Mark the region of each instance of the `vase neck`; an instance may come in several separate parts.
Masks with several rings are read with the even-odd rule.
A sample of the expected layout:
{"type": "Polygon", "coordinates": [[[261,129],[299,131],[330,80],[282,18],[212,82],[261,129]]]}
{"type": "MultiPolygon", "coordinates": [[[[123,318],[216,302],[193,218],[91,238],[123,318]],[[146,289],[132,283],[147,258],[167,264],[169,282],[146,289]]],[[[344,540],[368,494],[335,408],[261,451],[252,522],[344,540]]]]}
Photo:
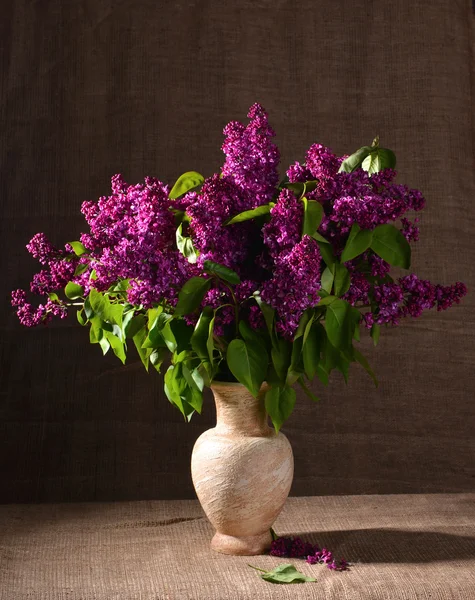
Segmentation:
{"type": "Polygon", "coordinates": [[[246,388],[242,384],[219,382],[214,382],[211,386],[216,404],[217,420],[216,430],[220,433],[226,433],[245,436],[267,436],[271,434],[272,430],[268,425],[264,402],[265,388],[261,388],[258,397],[254,398],[246,388]]]}

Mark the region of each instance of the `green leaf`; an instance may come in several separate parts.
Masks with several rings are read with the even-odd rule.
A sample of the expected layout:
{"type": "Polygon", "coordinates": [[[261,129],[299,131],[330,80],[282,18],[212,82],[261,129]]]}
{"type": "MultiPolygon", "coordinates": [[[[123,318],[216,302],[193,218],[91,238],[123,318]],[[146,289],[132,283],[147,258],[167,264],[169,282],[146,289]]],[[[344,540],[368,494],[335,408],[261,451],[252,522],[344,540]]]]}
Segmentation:
{"type": "Polygon", "coordinates": [[[102,350],[104,356],[105,355],[106,355],[111,346],[109,340],[104,336],[99,339],[99,344],[102,350]]]}
{"type": "Polygon", "coordinates": [[[269,387],[265,395],[265,408],[270,417],[276,432],[278,433],[284,422],[288,419],[294,408],[296,400],[296,394],[293,388],[286,386],[278,386],[274,387],[269,387]]]}
{"type": "Polygon", "coordinates": [[[194,326],[190,326],[182,319],[172,319],[169,323],[175,339],[176,341],[176,352],[179,353],[190,348],[190,341],[194,330],[194,326]]]}
{"type": "Polygon", "coordinates": [[[77,299],[82,297],[84,293],[84,288],[80,285],[76,284],[72,282],[69,282],[65,287],[64,291],[67,298],[72,299],[77,299]]]}
{"type": "Polygon", "coordinates": [[[212,283],[211,279],[208,279],[200,277],[193,277],[185,283],[180,292],[178,298],[178,302],[175,309],[175,315],[180,316],[186,315],[191,313],[199,307],[205,295],[209,289],[212,283]]]}
{"type": "Polygon", "coordinates": [[[317,242],[321,242],[328,245],[331,245],[330,241],[325,238],[317,231],[318,232],[313,233],[312,236],[317,242]]]}
{"type": "Polygon", "coordinates": [[[322,274],[321,279],[321,288],[330,294],[333,286],[334,276],[333,268],[332,270],[330,267],[326,267],[322,274]]]}
{"type": "Polygon", "coordinates": [[[376,323],[372,325],[370,334],[373,341],[374,346],[377,346],[379,340],[381,328],[382,327],[378,324],[376,323]]]}
{"type": "Polygon", "coordinates": [[[340,354],[340,356],[336,365],[335,365],[337,369],[341,372],[344,378],[346,384],[348,384],[349,371],[350,361],[346,359],[342,356],[340,354]]]}
{"type": "Polygon", "coordinates": [[[177,365],[170,365],[165,374],[164,379],[164,390],[170,402],[176,406],[183,415],[186,421],[190,420],[194,412],[194,408],[190,405],[185,396],[187,385],[186,380],[182,374],[182,365],[181,363],[177,365]]]}
{"type": "Polygon", "coordinates": [[[317,364],[317,369],[316,373],[318,377],[318,378],[323,385],[327,386],[329,382],[329,374],[325,367],[326,366],[322,363],[317,364]]]}
{"type": "Polygon", "coordinates": [[[81,256],[84,254],[89,252],[87,249],[81,242],[77,241],[72,241],[74,242],[69,242],[69,244],[73,249],[74,252],[77,257],[81,256]]]}
{"type": "Polygon", "coordinates": [[[85,315],[84,310],[83,308],[77,311],[77,319],[80,325],[84,326],[87,324],[88,320],[85,315]]]}
{"type": "Polygon", "coordinates": [[[300,572],[291,564],[281,564],[273,569],[272,571],[268,571],[249,565],[252,568],[261,572],[260,577],[266,581],[278,584],[289,584],[309,582],[315,582],[316,579],[305,575],[300,572]]]}
{"type": "Polygon", "coordinates": [[[352,338],[354,328],[351,327],[350,312],[350,307],[349,303],[341,299],[337,299],[328,305],[325,320],[325,327],[328,338],[331,344],[337,349],[346,348],[350,345],[352,338]]]}
{"type": "Polygon", "coordinates": [[[342,264],[337,261],[334,265],[334,294],[337,296],[341,296],[345,294],[348,290],[350,286],[350,275],[348,269],[342,264]]]}
{"type": "Polygon", "coordinates": [[[150,354],[150,362],[156,371],[159,373],[161,372],[161,367],[165,359],[168,355],[168,351],[167,348],[158,348],[153,350],[150,354]]]}
{"type": "Polygon", "coordinates": [[[286,382],[287,373],[291,363],[292,351],[292,344],[286,340],[281,338],[277,338],[276,342],[271,351],[272,362],[277,376],[282,384],[286,382]]]}
{"type": "Polygon", "coordinates": [[[194,171],[190,171],[183,174],[178,178],[171,191],[169,195],[170,199],[175,199],[183,195],[189,191],[204,183],[204,177],[200,174],[194,171]]]}
{"type": "Polygon", "coordinates": [[[258,293],[254,294],[255,299],[263,314],[264,318],[271,341],[273,347],[277,345],[277,335],[274,326],[275,313],[275,309],[268,304],[262,300],[258,293]]]}
{"type": "Polygon", "coordinates": [[[125,337],[132,339],[139,331],[145,327],[146,317],[141,314],[134,317],[134,311],[132,310],[124,316],[123,328],[125,337]]]}
{"type": "Polygon", "coordinates": [[[371,244],[371,249],[388,263],[394,266],[399,266],[406,269],[410,268],[411,258],[411,249],[409,243],[399,229],[390,224],[385,224],[377,227],[373,230],[373,238],[371,244]]]}
{"type": "Polygon", "coordinates": [[[258,332],[251,328],[249,324],[242,320],[239,323],[239,331],[241,335],[245,342],[249,345],[255,345],[259,350],[267,355],[267,350],[265,342],[262,336],[258,332]]]}
{"type": "Polygon", "coordinates": [[[237,285],[241,282],[239,275],[231,269],[223,265],[207,260],[203,261],[203,269],[208,273],[212,274],[229,283],[237,285]]]}
{"type": "Polygon", "coordinates": [[[268,358],[260,349],[247,344],[244,340],[238,339],[232,340],[227,349],[226,359],[230,370],[237,380],[247,388],[254,397],[257,397],[258,393],[265,378],[268,366],[268,358]]]}
{"type": "Polygon", "coordinates": [[[159,315],[163,312],[163,308],[160,306],[159,306],[148,309],[147,313],[148,321],[147,326],[149,330],[154,326],[159,315]]]}
{"type": "Polygon", "coordinates": [[[84,310],[86,318],[89,319],[94,316],[94,312],[91,307],[90,302],[89,296],[85,298],[84,305],[84,310]]]}
{"type": "Polygon", "coordinates": [[[247,221],[266,214],[270,213],[271,208],[269,204],[265,204],[253,209],[241,212],[230,219],[224,225],[229,225],[242,222],[247,221]]]}
{"type": "Polygon", "coordinates": [[[176,231],[176,241],[177,247],[181,254],[187,258],[189,263],[194,264],[197,262],[198,254],[199,254],[194,247],[191,237],[186,237],[182,235],[182,228],[183,224],[181,223],[178,227],[176,231]]]}
{"type": "Polygon", "coordinates": [[[323,209],[322,205],[318,202],[314,200],[308,200],[304,197],[302,200],[304,204],[304,215],[303,224],[302,235],[307,235],[312,236],[317,230],[321,222],[323,215],[323,209]]]}
{"type": "Polygon", "coordinates": [[[362,366],[372,379],[374,383],[375,387],[378,387],[378,381],[376,376],[368,361],[360,351],[353,347],[353,353],[354,357],[358,363],[362,366]]]}
{"type": "MultiPolygon", "coordinates": [[[[162,325],[160,332],[164,340],[167,347],[171,352],[175,352],[177,348],[177,343],[174,335],[170,325],[170,319],[162,325]]],[[[158,321],[160,323],[160,317],[158,321]]]]}
{"type": "Polygon", "coordinates": [[[370,175],[378,172],[386,168],[394,169],[396,165],[396,158],[394,153],[390,150],[376,146],[363,161],[361,166],[363,170],[367,171],[370,175]]]}
{"type": "Polygon", "coordinates": [[[305,192],[305,184],[302,182],[287,182],[283,184],[283,188],[284,187],[292,191],[295,196],[300,199],[304,194],[305,192]]]}
{"type": "Polygon", "coordinates": [[[289,182],[288,180],[283,182],[279,186],[279,188],[286,188],[292,191],[297,198],[302,199],[307,192],[311,192],[316,189],[319,183],[319,180],[311,180],[304,182],[289,182]]]}
{"type": "Polygon", "coordinates": [[[310,389],[305,382],[302,376],[298,380],[299,385],[301,386],[304,392],[311,400],[315,402],[319,402],[320,400],[310,389]]]}
{"type": "Polygon", "coordinates": [[[374,233],[370,230],[362,229],[355,223],[352,228],[341,257],[341,262],[343,263],[349,261],[363,253],[370,247],[374,233]]]}
{"type": "Polygon", "coordinates": [[[209,358],[211,365],[215,364],[214,363],[214,338],[213,340],[214,333],[215,313],[209,324],[209,327],[207,340],[206,345],[209,358]]]}
{"type": "Polygon", "coordinates": [[[88,297],[89,303],[92,310],[95,314],[101,315],[103,311],[106,304],[106,300],[102,293],[98,292],[95,288],[91,288],[88,297]]]}
{"type": "Polygon", "coordinates": [[[112,286],[111,291],[116,292],[124,292],[129,290],[130,288],[130,279],[120,279],[122,280],[118,280],[116,284],[112,286]]]}
{"type": "Polygon", "coordinates": [[[339,169],[338,173],[345,172],[350,173],[354,171],[361,166],[365,159],[373,149],[372,147],[368,146],[364,146],[355,152],[343,161],[339,169]]]}
{"type": "Polygon", "coordinates": [[[102,312],[102,316],[103,320],[116,325],[121,329],[123,325],[123,318],[124,306],[120,304],[115,304],[105,303],[104,308],[102,312]]]}
{"type": "Polygon", "coordinates": [[[108,331],[103,331],[115,355],[120,359],[123,364],[125,364],[126,357],[124,344],[117,336],[112,333],[108,331]]]}
{"type": "Polygon", "coordinates": [[[210,362],[209,345],[209,338],[211,323],[214,318],[214,311],[209,307],[205,307],[202,312],[196,325],[193,333],[191,337],[191,345],[193,350],[208,372],[209,375],[211,373],[212,363],[210,362]]]}
{"type": "Polygon", "coordinates": [[[87,263],[81,263],[83,264],[78,264],[75,270],[74,275],[75,277],[80,275],[84,273],[89,267],[90,265],[87,263]]]}
{"type": "Polygon", "coordinates": [[[317,369],[320,362],[320,356],[323,346],[325,338],[324,330],[321,324],[314,323],[311,327],[309,331],[302,350],[304,370],[304,372],[311,381],[317,372],[317,369]]]}
{"type": "Polygon", "coordinates": [[[306,330],[308,324],[312,319],[313,321],[314,313],[313,309],[309,308],[302,313],[300,318],[298,327],[294,335],[294,341],[299,338],[303,336],[306,330]]]}
{"type": "Polygon", "coordinates": [[[147,349],[155,349],[168,347],[162,334],[161,322],[160,324],[157,318],[152,327],[149,331],[143,343],[142,348],[147,349]]]}
{"type": "Polygon", "coordinates": [[[335,258],[331,244],[327,241],[321,241],[319,238],[320,234],[316,233],[312,236],[316,240],[319,247],[320,252],[324,261],[327,266],[332,267],[335,262],[335,258]]]}
{"type": "Polygon", "coordinates": [[[152,352],[152,348],[143,348],[142,346],[145,341],[147,337],[147,329],[143,326],[135,332],[133,336],[129,334],[133,334],[133,328],[129,329],[128,337],[132,337],[133,341],[139,356],[147,372],[149,367],[150,356],[152,352]]]}
{"type": "Polygon", "coordinates": [[[332,295],[329,295],[324,297],[318,302],[317,307],[327,306],[331,304],[338,299],[336,296],[332,295]]]}
{"type": "Polygon", "coordinates": [[[318,186],[319,182],[319,180],[309,180],[304,183],[304,193],[311,192],[315,190],[318,186]]]}
{"type": "Polygon", "coordinates": [[[292,345],[291,360],[285,380],[287,385],[292,385],[299,378],[300,374],[304,371],[304,367],[302,359],[302,350],[306,333],[308,338],[308,328],[314,318],[314,310],[309,308],[304,311],[300,319],[298,327],[296,331],[292,345]]]}

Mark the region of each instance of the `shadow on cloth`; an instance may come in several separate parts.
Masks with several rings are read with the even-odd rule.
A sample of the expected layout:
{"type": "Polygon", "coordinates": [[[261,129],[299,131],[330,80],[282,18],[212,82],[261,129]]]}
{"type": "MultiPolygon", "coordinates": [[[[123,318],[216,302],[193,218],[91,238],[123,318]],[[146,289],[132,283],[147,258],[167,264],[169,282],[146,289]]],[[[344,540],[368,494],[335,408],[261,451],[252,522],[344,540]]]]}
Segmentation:
{"type": "Polygon", "coordinates": [[[344,558],[351,563],[420,563],[469,559],[475,558],[475,537],[432,531],[401,530],[397,529],[386,528],[382,529],[361,529],[341,531],[305,532],[284,535],[300,536],[303,540],[316,544],[321,548],[325,547],[332,551],[336,558],[344,558]]]}

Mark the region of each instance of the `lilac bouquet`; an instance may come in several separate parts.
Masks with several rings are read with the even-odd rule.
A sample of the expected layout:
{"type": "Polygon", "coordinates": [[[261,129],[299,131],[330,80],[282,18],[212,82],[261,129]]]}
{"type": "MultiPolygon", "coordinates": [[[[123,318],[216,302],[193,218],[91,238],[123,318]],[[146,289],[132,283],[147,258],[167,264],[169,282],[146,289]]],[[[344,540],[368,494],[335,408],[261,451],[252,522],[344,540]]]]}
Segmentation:
{"type": "Polygon", "coordinates": [[[447,310],[467,293],[463,282],[448,286],[436,285],[411,273],[393,280],[389,272],[392,266],[410,269],[411,246],[418,238],[417,218],[409,220],[405,214],[423,210],[425,200],[420,192],[395,182],[395,156],[391,151],[380,147],[378,139],[349,156],[339,157],[319,143],[307,150],[305,164],[291,164],[283,181],[278,180],[279,152],[272,140],[274,133],[263,108],[257,103],[248,111],[249,125],[231,121],[224,129],[224,164],[219,172],[205,179],[197,172],[184,173],[172,187],[148,176],[143,183],[128,185],[119,174],[112,178],[112,194],[81,206],[90,230],[58,250],[42,233],[35,235],[26,248],[45,268],[33,277],[29,290],[46,298],[36,309],[27,301],[25,290],[13,291],[12,303],[22,324],[31,326],[49,322],[53,316],[65,317],[69,306],[76,306],[79,324],[89,327],[90,341],[125,362],[127,350],[133,345],[147,370],[152,365],[158,372],[166,358],[172,359],[164,376],[165,394],[189,421],[194,411],[202,412],[203,388],[215,380],[241,382],[255,397],[264,381],[268,383],[264,405],[278,431],[295,405],[294,383],[298,383],[310,398],[317,399],[307,384],[316,377],[326,386],[331,370],[338,369],[347,380],[350,362],[359,362],[376,381],[368,362],[357,347],[361,330],[368,330],[376,345],[382,325],[397,325],[404,316],[418,317],[425,309],[447,310]]]}

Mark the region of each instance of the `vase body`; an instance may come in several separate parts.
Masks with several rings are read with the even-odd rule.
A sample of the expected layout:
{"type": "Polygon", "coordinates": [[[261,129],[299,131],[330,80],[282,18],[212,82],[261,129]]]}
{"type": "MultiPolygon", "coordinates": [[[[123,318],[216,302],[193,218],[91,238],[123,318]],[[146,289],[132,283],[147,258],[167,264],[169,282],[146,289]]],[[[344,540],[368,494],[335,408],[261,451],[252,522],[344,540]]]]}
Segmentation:
{"type": "Polygon", "coordinates": [[[282,509],[289,492],[293,477],[293,456],[290,444],[283,433],[277,434],[268,424],[264,404],[264,386],[256,400],[242,384],[234,383],[214,382],[211,387],[215,398],[217,414],[217,426],[200,435],[193,448],[191,466],[193,483],[199,500],[208,518],[217,531],[210,545],[215,550],[226,554],[243,555],[263,554],[270,546],[271,540],[270,528],[282,509]]]}

